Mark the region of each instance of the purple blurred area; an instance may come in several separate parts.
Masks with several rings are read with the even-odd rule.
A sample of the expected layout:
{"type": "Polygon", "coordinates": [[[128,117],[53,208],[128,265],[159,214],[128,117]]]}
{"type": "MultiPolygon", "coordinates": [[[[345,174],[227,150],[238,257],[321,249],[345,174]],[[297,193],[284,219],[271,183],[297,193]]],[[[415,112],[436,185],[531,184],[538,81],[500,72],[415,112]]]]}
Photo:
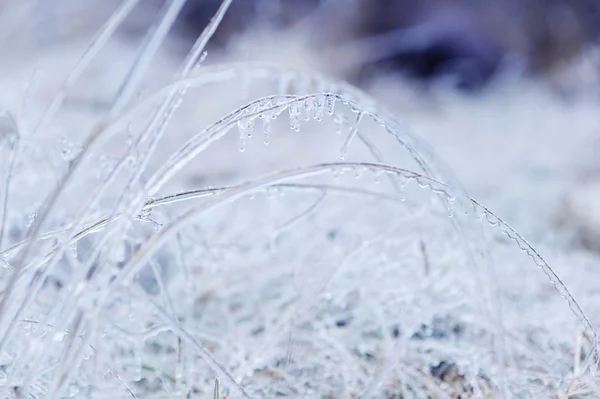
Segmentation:
{"type": "MultiPolygon", "coordinates": [[[[249,29],[266,28],[292,29],[300,24],[315,35],[315,45],[324,44],[343,47],[350,45],[361,49],[361,62],[352,71],[350,79],[365,80],[382,70],[396,71],[427,81],[441,77],[451,77],[459,88],[479,88],[489,81],[505,63],[514,63],[530,73],[544,73],[566,62],[596,40],[600,29],[600,3],[593,0],[501,0],[239,0],[234,1],[214,43],[221,46],[238,34],[249,29]]],[[[189,0],[182,14],[184,34],[191,38],[197,36],[220,4],[220,0],[189,0]]]]}

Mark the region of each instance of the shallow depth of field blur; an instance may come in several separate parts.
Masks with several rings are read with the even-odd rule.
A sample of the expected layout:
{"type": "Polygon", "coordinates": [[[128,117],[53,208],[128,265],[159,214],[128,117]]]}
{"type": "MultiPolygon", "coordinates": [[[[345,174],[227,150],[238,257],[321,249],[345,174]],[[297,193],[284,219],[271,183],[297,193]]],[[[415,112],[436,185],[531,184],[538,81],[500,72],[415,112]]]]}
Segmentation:
{"type": "Polygon", "coordinates": [[[591,0],[474,1],[428,0],[167,0],[3,0],[0,9],[0,396],[10,398],[212,398],[217,377],[224,398],[396,398],[599,398],[600,260],[600,48],[600,6],[591,0]]]}

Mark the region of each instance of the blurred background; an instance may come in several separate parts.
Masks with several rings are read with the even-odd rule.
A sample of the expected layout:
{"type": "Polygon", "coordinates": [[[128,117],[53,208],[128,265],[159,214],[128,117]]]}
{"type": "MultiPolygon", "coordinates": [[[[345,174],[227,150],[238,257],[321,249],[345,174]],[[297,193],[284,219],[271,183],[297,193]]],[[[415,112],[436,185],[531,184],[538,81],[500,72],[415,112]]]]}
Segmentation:
{"type": "MultiPolygon", "coordinates": [[[[304,70],[312,70],[349,82],[365,90],[425,139],[449,166],[471,195],[490,205],[527,236],[542,242],[558,242],[563,246],[596,250],[600,247],[600,206],[598,202],[600,159],[600,54],[596,46],[600,28],[600,3],[593,0],[470,0],[235,0],[209,46],[206,64],[234,61],[256,61],[281,64],[304,70]]],[[[117,0],[4,0],[0,5],[1,82],[0,105],[34,117],[55,94],[63,78],[92,37],[121,2],[117,0]]],[[[142,0],[116,33],[117,40],[110,43],[66,100],[64,125],[72,126],[104,110],[147,30],[166,3],[160,0],[142,0]]],[[[145,83],[148,89],[168,82],[180,61],[220,5],[220,0],[188,0],[153,64],[145,83]]]]}

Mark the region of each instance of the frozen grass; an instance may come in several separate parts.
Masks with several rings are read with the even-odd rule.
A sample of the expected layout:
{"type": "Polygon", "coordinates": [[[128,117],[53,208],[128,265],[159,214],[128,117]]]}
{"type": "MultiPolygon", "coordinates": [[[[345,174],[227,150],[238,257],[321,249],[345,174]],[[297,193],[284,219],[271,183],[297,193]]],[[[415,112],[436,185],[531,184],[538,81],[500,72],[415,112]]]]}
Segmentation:
{"type": "Polygon", "coordinates": [[[168,83],[155,89],[144,79],[183,2],[168,1],[120,81],[93,117],[67,122],[68,99],[127,14],[135,10],[136,1],[125,1],[99,32],[40,116],[33,121],[17,108],[0,114],[0,265],[0,389],[4,397],[69,397],[206,398],[217,395],[216,376],[227,398],[382,398],[597,397],[598,338],[589,320],[549,264],[510,225],[463,191],[446,166],[414,135],[389,111],[358,89],[311,72],[265,64],[244,63],[203,65],[204,49],[230,2],[225,2],[168,83]]]}

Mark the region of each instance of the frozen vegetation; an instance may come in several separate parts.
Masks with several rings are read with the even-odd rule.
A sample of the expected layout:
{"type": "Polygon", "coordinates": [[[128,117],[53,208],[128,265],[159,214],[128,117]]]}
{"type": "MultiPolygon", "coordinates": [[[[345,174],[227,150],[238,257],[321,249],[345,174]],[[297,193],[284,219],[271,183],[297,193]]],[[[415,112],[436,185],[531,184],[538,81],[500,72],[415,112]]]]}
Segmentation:
{"type": "Polygon", "coordinates": [[[256,46],[254,61],[237,59],[240,51],[206,56],[206,46],[231,2],[224,3],[179,66],[168,50],[170,28],[185,0],[169,0],[136,44],[117,39],[119,25],[139,7],[136,0],[123,0],[95,34],[28,52],[6,32],[3,53],[16,55],[2,60],[0,137],[0,396],[10,398],[211,398],[220,392],[227,398],[379,398],[599,398],[597,383],[600,263],[594,254],[571,248],[569,228],[559,229],[550,221],[560,202],[558,193],[577,184],[575,172],[591,168],[598,143],[589,140],[599,105],[597,94],[577,94],[570,109],[541,84],[506,76],[478,100],[435,87],[430,100],[418,100],[410,87],[388,82],[373,85],[373,97],[346,83],[294,65],[273,63],[275,51],[256,46]],[[443,151],[452,168],[434,154],[443,151]],[[563,158],[544,158],[560,149],[563,158]],[[530,121],[544,119],[548,130],[530,121]],[[516,220],[514,230],[505,220],[516,220]]]}

